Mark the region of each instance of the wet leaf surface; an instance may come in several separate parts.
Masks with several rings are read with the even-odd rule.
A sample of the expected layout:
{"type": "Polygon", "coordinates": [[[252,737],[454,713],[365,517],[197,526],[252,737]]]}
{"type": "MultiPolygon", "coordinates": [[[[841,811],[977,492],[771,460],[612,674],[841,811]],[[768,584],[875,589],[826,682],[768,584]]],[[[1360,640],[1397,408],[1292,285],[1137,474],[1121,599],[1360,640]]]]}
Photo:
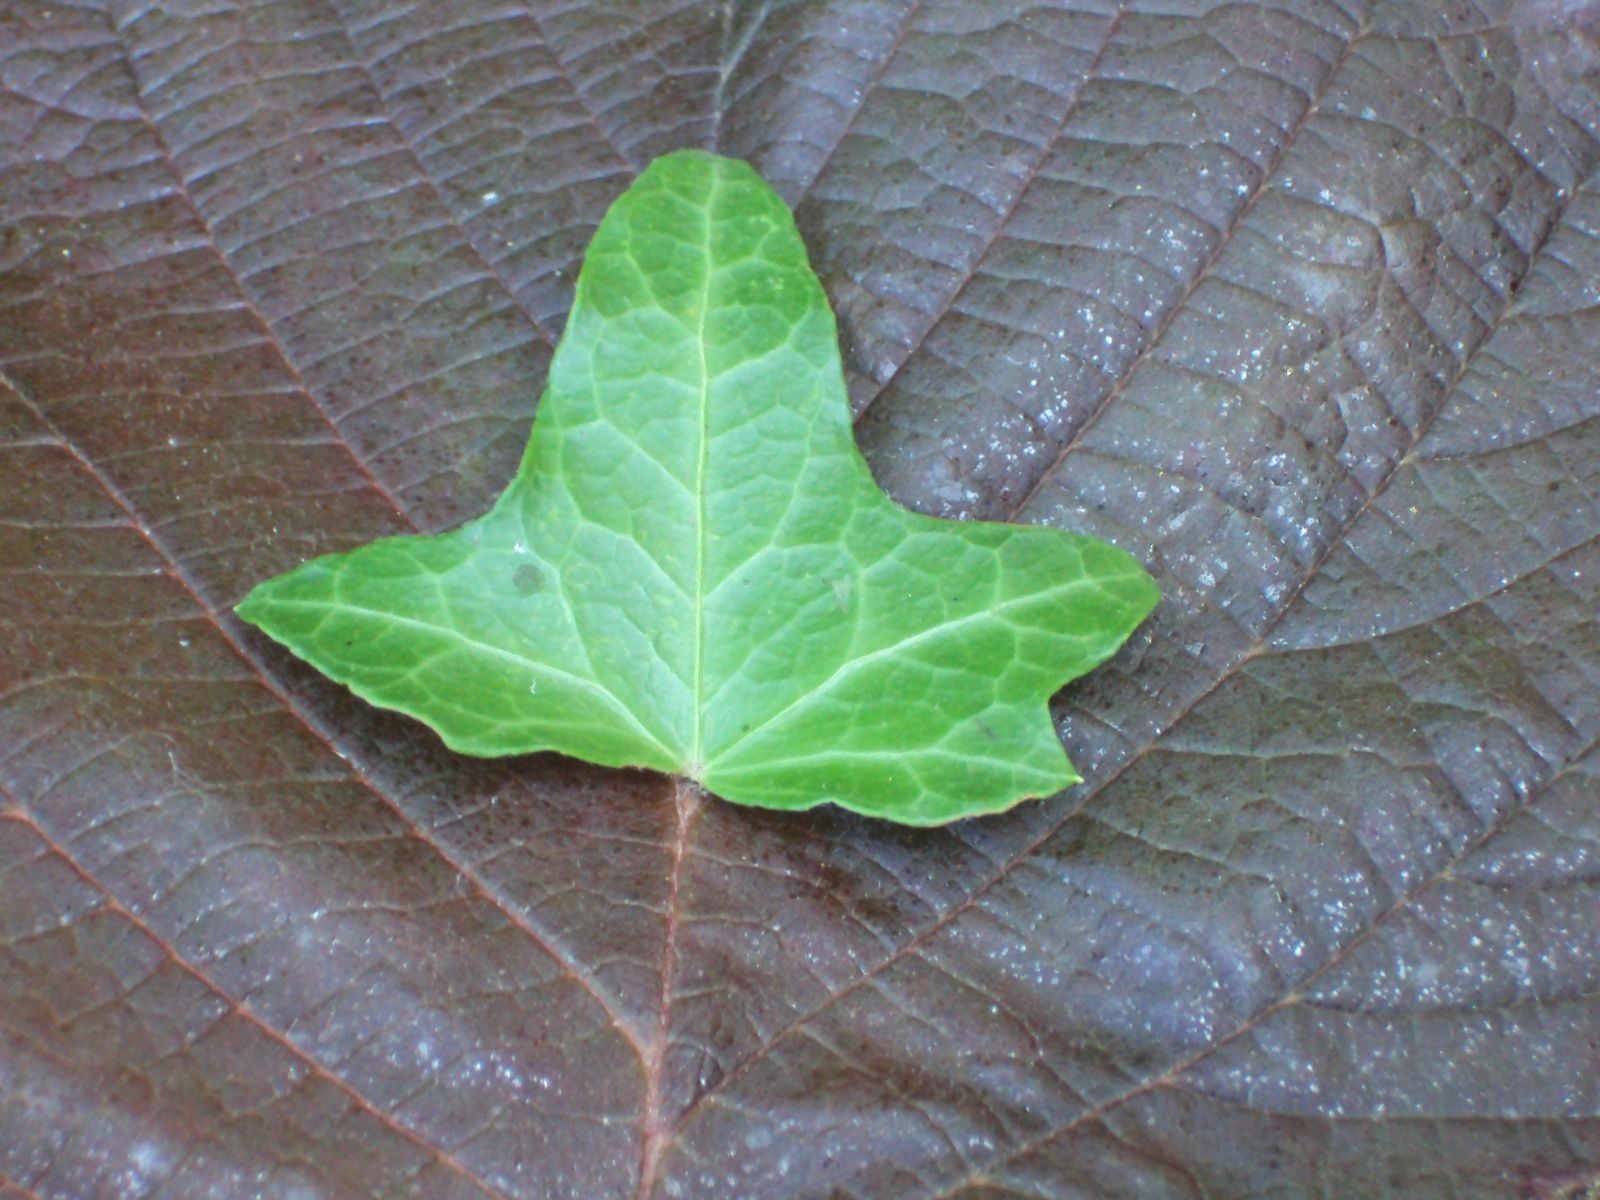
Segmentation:
{"type": "Polygon", "coordinates": [[[382,7],[335,2],[260,6],[14,5],[0,13],[0,1113],[0,1197],[365,1197],[1559,1196],[1600,1173],[1599,854],[1600,215],[1595,6],[1573,2],[1018,6],[922,3],[382,7]],[[997,818],[914,831],[827,810],[795,816],[697,802],[662,776],[539,757],[472,760],[323,680],[230,614],[255,580],[383,535],[444,530],[484,510],[512,475],[594,222],[651,157],[691,145],[750,160],[789,202],[839,319],[859,443],[889,494],[921,512],[1083,529],[1149,564],[1165,598],[1123,653],[1054,700],[1058,730],[1087,784],[997,818]]]}

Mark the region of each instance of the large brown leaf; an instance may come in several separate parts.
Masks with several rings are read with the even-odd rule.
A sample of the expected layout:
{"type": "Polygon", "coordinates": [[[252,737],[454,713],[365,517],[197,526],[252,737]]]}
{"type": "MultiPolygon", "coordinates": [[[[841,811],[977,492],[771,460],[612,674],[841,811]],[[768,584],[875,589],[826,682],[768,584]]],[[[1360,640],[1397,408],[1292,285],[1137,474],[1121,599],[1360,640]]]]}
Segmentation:
{"type": "Polygon", "coordinates": [[[1600,6],[1575,0],[1006,3],[953,0],[704,4],[185,0],[163,6],[0,3],[0,1198],[1071,1197],[1575,1197],[1600,1181],[1600,6]],[[306,671],[230,615],[248,585],[310,556],[399,531],[441,529],[482,510],[513,471],[585,240],[606,204],[653,154],[691,144],[749,158],[790,198],[843,323],[862,446],[899,500],[934,513],[1055,523],[1115,540],[1152,567],[1167,599],[1115,663],[1058,698],[1059,727],[1088,783],[1000,818],[920,832],[824,812],[786,817],[676,796],[672,781],[556,759],[469,761],[306,671]]]}

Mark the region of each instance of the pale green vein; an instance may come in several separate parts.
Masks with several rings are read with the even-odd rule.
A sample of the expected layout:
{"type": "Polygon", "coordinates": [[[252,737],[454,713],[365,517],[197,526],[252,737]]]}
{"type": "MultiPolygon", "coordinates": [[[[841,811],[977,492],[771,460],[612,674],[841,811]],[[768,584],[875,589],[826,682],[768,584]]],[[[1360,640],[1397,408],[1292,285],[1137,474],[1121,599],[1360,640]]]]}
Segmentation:
{"type": "Polygon", "coordinates": [[[718,761],[726,761],[736,748],[770,730],[793,710],[816,701],[825,693],[867,665],[928,641],[944,636],[963,627],[991,620],[1016,607],[1036,605],[1047,599],[1095,586],[1089,580],[1077,579],[1072,582],[1009,601],[935,625],[842,663],[830,676],[740,736],[718,753],[718,761]]]}
{"type": "Polygon", "coordinates": [[[383,610],[336,601],[318,601],[275,598],[269,602],[275,607],[304,609],[328,612],[340,611],[373,618],[383,623],[422,630],[458,642],[468,649],[481,652],[557,679],[563,679],[602,700],[669,760],[676,758],[657,737],[607,689],[596,682],[470,636],[460,630],[383,610]]]}
{"type": "Polygon", "coordinates": [[[695,494],[697,505],[695,592],[696,613],[692,695],[694,708],[689,773],[696,776],[702,769],[702,741],[704,698],[704,665],[706,633],[706,593],[707,503],[706,482],[711,434],[711,382],[706,332],[711,303],[712,281],[716,268],[712,220],[717,190],[717,176],[713,174],[704,207],[706,256],[702,290],[697,322],[696,341],[701,370],[699,425],[700,433],[695,494]]]}
{"type": "Polygon", "coordinates": [[[880,760],[895,763],[926,759],[948,760],[961,765],[979,764],[1011,772],[1027,770],[1045,780],[1053,782],[1055,776],[1012,759],[1002,759],[961,750],[938,747],[920,747],[913,750],[876,750],[840,748],[814,751],[800,756],[763,760],[758,768],[734,767],[725,769],[727,775],[734,776],[756,769],[764,771],[794,766],[808,766],[819,762],[880,760]]]}

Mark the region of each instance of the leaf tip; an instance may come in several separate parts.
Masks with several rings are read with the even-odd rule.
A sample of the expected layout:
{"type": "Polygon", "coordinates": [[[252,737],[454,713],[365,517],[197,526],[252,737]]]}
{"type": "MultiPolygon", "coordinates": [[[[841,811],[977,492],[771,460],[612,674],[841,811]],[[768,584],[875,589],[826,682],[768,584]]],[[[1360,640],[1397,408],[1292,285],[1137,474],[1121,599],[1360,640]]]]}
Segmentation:
{"type": "Polygon", "coordinates": [[[233,612],[243,621],[254,626],[260,627],[260,614],[263,603],[259,595],[262,585],[258,584],[242,599],[233,606],[233,612]]]}

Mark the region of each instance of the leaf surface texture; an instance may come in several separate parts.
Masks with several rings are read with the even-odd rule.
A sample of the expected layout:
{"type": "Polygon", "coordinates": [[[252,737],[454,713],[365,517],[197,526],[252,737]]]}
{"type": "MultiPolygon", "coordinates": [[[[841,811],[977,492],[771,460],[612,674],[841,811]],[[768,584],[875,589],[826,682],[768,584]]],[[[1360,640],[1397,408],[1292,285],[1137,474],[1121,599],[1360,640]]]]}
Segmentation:
{"type": "Polygon", "coordinates": [[[1599,1175],[1596,737],[1600,737],[1600,408],[1595,7],[1552,3],[789,4],[363,5],[11,5],[0,17],[0,1137],[0,1196],[530,1197],[1430,1197],[1478,1200],[1582,1194],[1599,1175]],[[559,755],[472,759],[315,675],[230,612],[258,579],[383,536],[442,533],[486,511],[514,475],[584,251],[605,209],[655,156],[691,146],[750,161],[788,203],[837,318],[857,441],[888,495],[915,511],[1086,531],[1148,563],[1164,601],[1119,655],[1053,700],[1056,729],[1088,784],[994,818],[919,831],[828,809],[794,815],[697,801],[656,773],[581,766],[559,755]]]}
{"type": "Polygon", "coordinates": [[[832,800],[855,811],[925,826],[1009,806],[1077,782],[1045,710],[1051,692],[1112,654],[1159,598],[1145,571],[1115,546],[1045,528],[941,521],[898,508],[878,490],[853,441],[832,316],[783,201],[743,162],[686,150],[659,158],[613,207],[590,245],[529,447],[516,478],[487,515],[443,536],[394,538],[310,563],[251,591],[239,614],[369,700],[422,717],[455,749],[493,756],[553,749],[612,766],[648,766],[689,777],[731,800],[790,810],[832,800]]]}

